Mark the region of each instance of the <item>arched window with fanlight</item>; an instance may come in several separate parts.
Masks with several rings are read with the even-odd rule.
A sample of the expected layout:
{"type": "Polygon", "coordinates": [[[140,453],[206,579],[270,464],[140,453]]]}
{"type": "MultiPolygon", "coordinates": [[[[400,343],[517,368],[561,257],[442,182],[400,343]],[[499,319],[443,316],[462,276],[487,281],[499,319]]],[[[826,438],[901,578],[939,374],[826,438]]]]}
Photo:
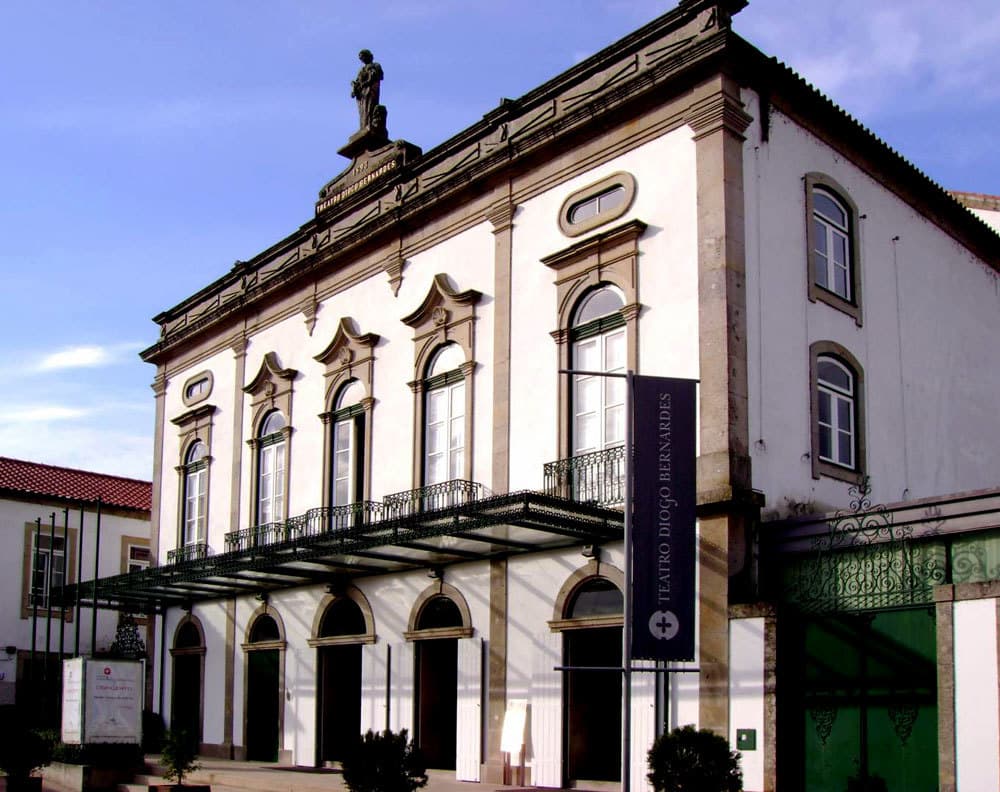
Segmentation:
{"type": "Polygon", "coordinates": [[[574,496],[578,499],[610,503],[621,500],[624,467],[622,453],[625,437],[625,378],[603,374],[625,375],[627,367],[627,347],[626,324],[622,314],[624,302],[621,292],[613,285],[603,284],[585,293],[574,311],[570,330],[571,348],[571,368],[579,373],[572,377],[570,431],[572,456],[579,459],[574,470],[574,496]]]}
{"type": "Polygon", "coordinates": [[[264,525],[284,519],[285,513],[285,477],[287,444],[286,421],[281,411],[275,410],[266,415],[261,423],[258,435],[257,461],[256,518],[256,525],[264,525]]]}
{"type": "Polygon", "coordinates": [[[812,448],[814,476],[824,475],[854,482],[864,469],[864,450],[862,386],[863,380],[861,367],[845,348],[831,342],[818,342],[812,345],[811,375],[813,435],[812,448]]]}
{"type": "Polygon", "coordinates": [[[364,386],[358,379],[351,379],[340,389],[333,404],[332,415],[330,482],[331,506],[342,506],[363,500],[365,432],[365,410],[363,404],[366,394],[364,386]]]}
{"type": "Polygon", "coordinates": [[[206,542],[207,506],[207,482],[208,472],[207,448],[201,440],[195,440],[189,447],[184,459],[183,474],[183,496],[182,545],[186,546],[200,544],[206,542]]]}
{"type": "Polygon", "coordinates": [[[456,344],[446,344],[437,351],[428,364],[425,381],[424,470],[424,485],[430,485],[465,478],[466,460],[466,375],[461,369],[466,360],[462,349],[456,344]]]}

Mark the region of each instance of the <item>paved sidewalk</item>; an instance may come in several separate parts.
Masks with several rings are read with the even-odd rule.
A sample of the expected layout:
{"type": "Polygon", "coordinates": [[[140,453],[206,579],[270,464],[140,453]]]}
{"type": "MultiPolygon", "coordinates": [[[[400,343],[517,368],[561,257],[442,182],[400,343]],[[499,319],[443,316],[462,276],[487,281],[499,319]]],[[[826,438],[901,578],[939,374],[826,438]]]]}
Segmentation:
{"type": "MultiPolygon", "coordinates": [[[[340,771],[302,767],[294,768],[275,764],[218,759],[198,758],[200,769],[184,779],[189,783],[210,783],[214,792],[347,792],[340,771]]],[[[440,771],[430,770],[426,792],[495,792],[502,790],[512,792],[519,787],[482,783],[463,782],[455,780],[453,771],[440,771]]],[[[136,777],[136,783],[121,786],[122,791],[137,792],[146,788],[147,783],[158,780],[155,775],[136,777]]],[[[148,756],[147,761],[155,773],[158,756],[148,756]]]]}

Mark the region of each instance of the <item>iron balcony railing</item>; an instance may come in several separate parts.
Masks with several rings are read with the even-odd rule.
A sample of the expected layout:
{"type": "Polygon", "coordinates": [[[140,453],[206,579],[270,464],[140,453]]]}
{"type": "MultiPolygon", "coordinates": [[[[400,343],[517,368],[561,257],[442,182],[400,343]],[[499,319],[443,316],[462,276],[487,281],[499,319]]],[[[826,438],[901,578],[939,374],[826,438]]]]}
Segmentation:
{"type": "Polygon", "coordinates": [[[473,503],[484,497],[486,489],[483,485],[472,481],[456,479],[388,495],[383,498],[386,518],[398,518],[473,503]]]}
{"type": "Polygon", "coordinates": [[[624,501],[625,483],[625,450],[622,445],[544,464],[544,486],[546,494],[581,502],[607,507],[622,505],[624,501]]]}
{"type": "Polygon", "coordinates": [[[381,519],[384,510],[382,504],[370,501],[363,501],[346,505],[329,507],[317,507],[283,521],[268,523],[225,534],[225,552],[250,550],[255,547],[267,546],[301,538],[344,532],[365,527],[381,519]]]}
{"type": "Polygon", "coordinates": [[[167,564],[174,564],[192,560],[198,560],[207,558],[208,554],[208,545],[204,542],[188,543],[181,547],[168,551],[167,556],[167,564]]]}

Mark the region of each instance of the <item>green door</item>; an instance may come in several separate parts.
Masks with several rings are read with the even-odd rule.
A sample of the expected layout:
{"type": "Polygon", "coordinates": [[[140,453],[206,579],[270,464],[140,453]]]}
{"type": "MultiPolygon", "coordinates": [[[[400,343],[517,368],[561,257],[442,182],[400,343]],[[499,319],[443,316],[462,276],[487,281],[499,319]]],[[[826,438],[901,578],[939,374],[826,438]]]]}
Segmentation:
{"type": "MultiPolygon", "coordinates": [[[[936,634],[933,608],[854,614],[799,615],[785,620],[781,641],[778,676],[779,692],[779,760],[783,785],[818,792],[846,792],[850,779],[880,778],[887,792],[935,792],[938,788],[936,678],[936,634]]],[[[881,789],[877,786],[862,786],[858,789],[881,789]]]]}
{"type": "Polygon", "coordinates": [[[247,709],[246,718],[246,740],[247,760],[276,762],[278,758],[279,673],[279,650],[256,650],[248,653],[247,709]]]}

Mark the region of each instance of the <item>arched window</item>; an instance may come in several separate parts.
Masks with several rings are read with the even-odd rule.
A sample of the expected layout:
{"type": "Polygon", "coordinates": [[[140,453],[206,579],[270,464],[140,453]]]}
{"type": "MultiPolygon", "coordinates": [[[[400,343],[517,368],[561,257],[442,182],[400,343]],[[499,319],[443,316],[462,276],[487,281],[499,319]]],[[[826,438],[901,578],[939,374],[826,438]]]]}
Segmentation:
{"type": "Polygon", "coordinates": [[[566,618],[572,619],[619,615],[623,614],[624,606],[623,594],[614,583],[604,578],[591,578],[580,586],[573,595],[567,607],[566,618]]]}
{"type": "Polygon", "coordinates": [[[356,379],[352,379],[341,388],[333,405],[332,416],[333,423],[330,473],[331,477],[330,488],[332,495],[332,505],[337,506],[358,502],[363,499],[365,413],[362,403],[366,395],[364,386],[356,379]]]}
{"type": "Polygon", "coordinates": [[[284,516],[285,498],[286,434],[284,430],[286,426],[285,418],[280,411],[275,410],[267,414],[261,424],[258,439],[256,523],[262,525],[282,520],[284,516]]]}
{"type": "Polygon", "coordinates": [[[858,274],[858,211],[845,190],[824,174],[812,173],[806,175],[807,240],[809,269],[809,300],[824,302],[852,316],[857,324],[861,324],[860,280],[858,274]]]}
{"type": "Polygon", "coordinates": [[[819,455],[821,460],[852,469],[856,465],[855,400],[855,376],[849,367],[832,357],[820,357],[817,362],[817,387],[819,442],[819,455]]]}
{"type": "Polygon", "coordinates": [[[460,609],[449,597],[441,595],[432,598],[425,603],[418,616],[416,626],[418,630],[463,627],[463,619],[460,609]]]}
{"type": "Polygon", "coordinates": [[[197,626],[193,622],[189,621],[182,624],[178,629],[176,634],[174,643],[175,649],[196,649],[202,647],[202,639],[201,634],[197,626]]]}
{"type": "Polygon", "coordinates": [[[813,476],[825,475],[854,482],[864,467],[864,429],[862,396],[863,378],[861,367],[845,348],[831,342],[815,342],[811,348],[812,358],[811,375],[813,426],[812,436],[813,476]]]}
{"type": "Polygon", "coordinates": [[[465,478],[466,381],[461,368],[465,361],[465,356],[458,344],[446,344],[436,352],[427,366],[424,439],[424,485],[441,483],[446,481],[465,478]]]}
{"type": "Polygon", "coordinates": [[[280,630],[277,623],[274,618],[266,614],[262,614],[255,620],[248,636],[250,644],[271,642],[281,640],[280,630]]]}
{"type": "Polygon", "coordinates": [[[206,542],[207,502],[207,448],[201,440],[195,440],[190,446],[184,460],[183,499],[184,508],[182,545],[192,545],[206,542]]]}
{"type": "MultiPolygon", "coordinates": [[[[574,370],[598,373],[626,373],[626,336],[625,323],[621,313],[624,301],[620,292],[613,286],[603,285],[587,293],[576,308],[571,328],[572,350],[571,366],[574,370]]],[[[573,377],[572,408],[572,451],[574,456],[624,444],[625,379],[616,377],[604,377],[587,374],[573,377]]]]}
{"type": "Polygon", "coordinates": [[[814,225],[813,274],[817,285],[832,292],[847,301],[852,301],[850,224],[848,211],[834,193],[816,186],[813,192],[813,221],[814,225]]]}
{"type": "Polygon", "coordinates": [[[367,627],[364,615],[357,603],[347,597],[342,597],[332,602],[323,615],[318,637],[322,638],[344,636],[363,635],[367,633],[367,627]]]}

